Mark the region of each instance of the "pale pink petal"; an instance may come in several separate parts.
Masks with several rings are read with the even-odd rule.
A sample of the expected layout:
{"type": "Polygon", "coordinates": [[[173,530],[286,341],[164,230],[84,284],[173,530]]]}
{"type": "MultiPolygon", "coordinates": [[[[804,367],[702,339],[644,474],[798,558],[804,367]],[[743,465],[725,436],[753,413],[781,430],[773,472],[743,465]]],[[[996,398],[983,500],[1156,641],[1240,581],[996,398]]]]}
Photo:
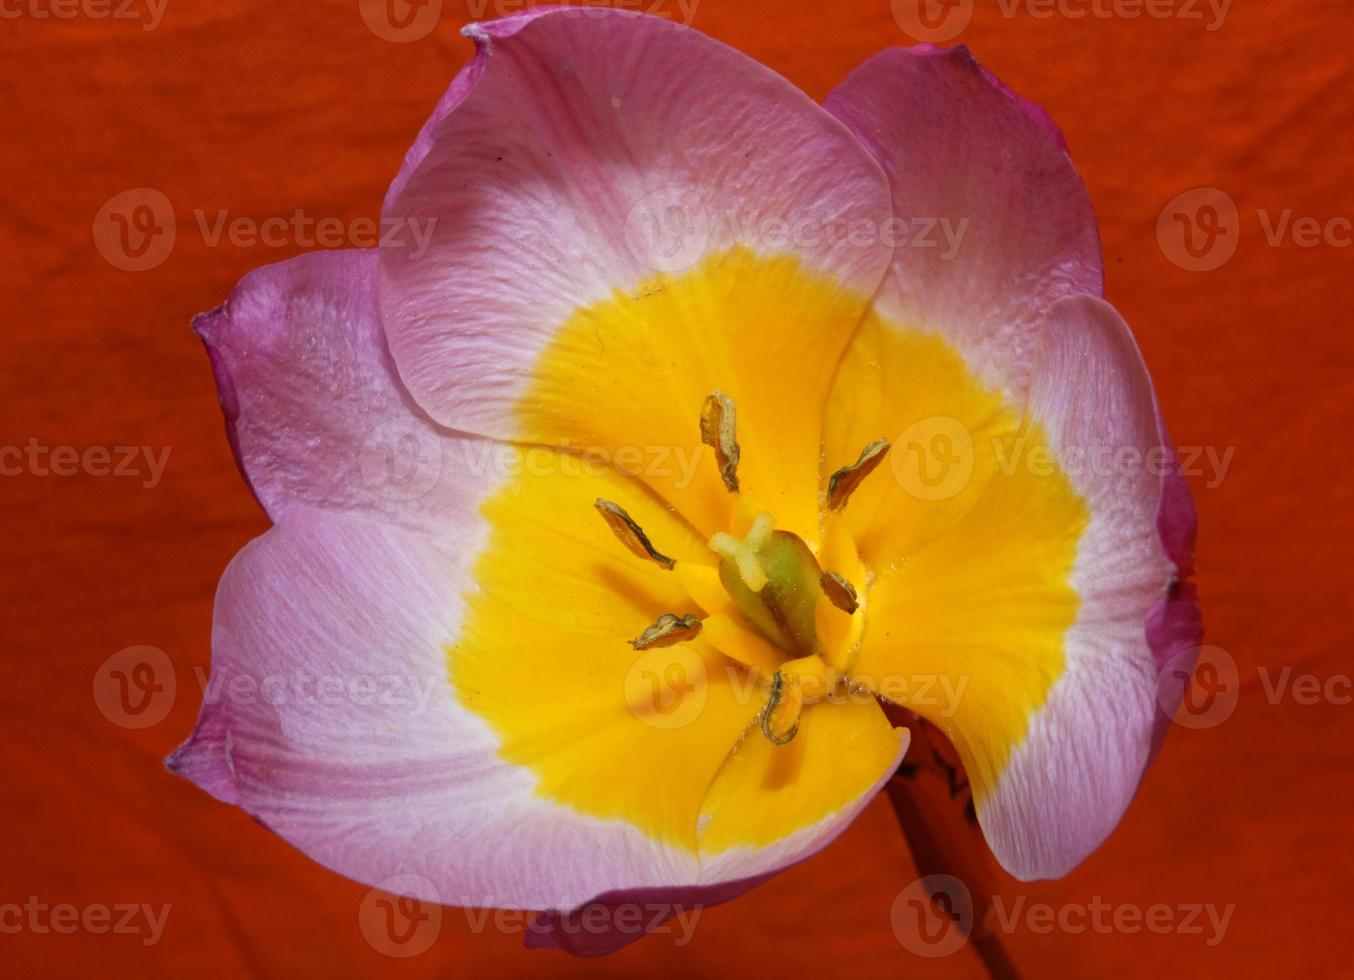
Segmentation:
{"type": "Polygon", "coordinates": [[[272,530],[246,547],[226,571],[218,594],[213,633],[213,665],[197,730],[167,763],[218,798],[236,804],[325,866],[373,886],[397,875],[416,876],[415,897],[452,905],[544,909],[571,908],[610,891],[697,883],[696,856],[655,843],[625,822],[591,818],[539,796],[532,774],[499,759],[497,739],[483,720],[459,705],[449,681],[447,647],[461,626],[465,564],[415,533],[356,517],[295,507],[272,530]]]}
{"type": "Polygon", "coordinates": [[[1157,702],[1158,663],[1148,635],[1150,618],[1178,574],[1162,543],[1157,521],[1163,498],[1163,475],[1174,462],[1167,456],[1150,379],[1128,327],[1110,305],[1090,296],[1063,299],[1052,307],[1034,359],[1027,411],[1045,428],[1052,451],[1090,509],[1090,522],[1080,542],[1070,582],[1081,599],[1077,618],[1065,637],[1065,667],[987,800],[979,802],[979,820],[1002,865],[1022,879],[1062,876],[1097,847],[1121,820],[1150,758],[1160,713],[1157,702]]]}
{"type": "Polygon", "coordinates": [[[243,279],[223,305],[193,321],[211,359],[231,443],[244,476],[270,517],[277,521],[296,505],[351,512],[417,529],[455,543],[475,478],[466,462],[478,456],[466,449],[469,439],[439,428],[417,407],[397,377],[384,340],[376,303],[376,251],[332,251],[307,254],[253,271],[243,279]]]}
{"type": "Polygon", "coordinates": [[[1022,394],[1044,313],[1060,297],[1080,293],[1101,295],[1103,275],[1097,229],[1089,198],[1054,124],[1041,109],[1012,92],[979,65],[966,47],[888,49],[858,66],[826,100],[826,108],[844,121],[881,162],[891,182],[895,218],[910,222],[878,295],[878,310],[899,324],[945,335],[989,386],[1022,394]]]}
{"type": "MultiPolygon", "coordinates": [[[[861,312],[884,272],[890,251],[879,230],[890,214],[887,188],[880,169],[845,127],[778,75],[692,29],[617,9],[559,9],[467,27],[479,50],[475,62],[419,144],[384,213],[435,220],[429,247],[383,249],[381,301],[394,358],[406,384],[434,419],[462,430],[505,438],[517,437],[512,413],[547,342],[570,313],[665,274],[677,274],[738,244],[774,256],[786,253],[860,297],[861,312]]],[[[734,323],[709,325],[713,330],[737,330],[734,323]]]]}
{"type": "MultiPolygon", "coordinates": [[[[454,78],[452,83],[420,130],[399,171],[389,187],[384,200],[387,213],[407,182],[434,144],[434,137],[438,126],[443,119],[456,109],[477,84],[485,64],[485,58],[477,56],[471,59],[454,78]]],[[[509,32],[517,30],[527,21],[550,12],[552,7],[537,7],[493,21],[495,32],[509,32]]]]}

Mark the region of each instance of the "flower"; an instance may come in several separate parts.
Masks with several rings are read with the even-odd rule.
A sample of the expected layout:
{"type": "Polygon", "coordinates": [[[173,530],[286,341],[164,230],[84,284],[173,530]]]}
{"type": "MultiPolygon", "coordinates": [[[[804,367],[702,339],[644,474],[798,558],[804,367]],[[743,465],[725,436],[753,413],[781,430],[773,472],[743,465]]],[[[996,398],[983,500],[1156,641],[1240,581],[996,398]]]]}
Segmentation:
{"type": "MultiPolygon", "coordinates": [[[[909,742],[877,700],[896,700],[941,727],[963,758],[983,830],[1000,863],[1022,879],[1062,875],[1102,842],[1121,817],[1165,728],[1157,672],[1199,642],[1197,606],[1189,583],[1194,515],[1133,336],[1102,296],[1102,267],[1091,205],[1051,121],[980,68],[965,48],[889,50],[864,63],[820,107],[766,68],[690,29],[623,11],[556,7],[466,28],[478,49],[416,140],[386,198],[382,226],[431,229],[419,245],[308,255],[249,274],[223,307],[199,318],[240,467],[275,526],[240,552],[222,577],[213,630],[213,674],[196,731],[168,765],[342,874],[449,904],[568,910],[665,895],[669,902],[722,901],[816,851],[841,832],[897,768],[909,742]]],[[[635,935],[563,936],[548,915],[533,940],[601,953],[635,935]]]]}

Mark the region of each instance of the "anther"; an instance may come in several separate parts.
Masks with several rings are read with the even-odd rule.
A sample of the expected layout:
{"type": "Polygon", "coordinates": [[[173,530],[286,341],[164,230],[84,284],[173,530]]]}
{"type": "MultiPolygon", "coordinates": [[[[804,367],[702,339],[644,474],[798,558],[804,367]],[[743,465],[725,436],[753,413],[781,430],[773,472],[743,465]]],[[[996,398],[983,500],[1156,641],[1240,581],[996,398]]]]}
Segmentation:
{"type": "Polygon", "coordinates": [[[736,410],[732,399],[724,393],[717,391],[705,398],[700,415],[701,442],[714,448],[722,480],[728,491],[736,493],[740,490],[737,472],[740,456],[740,447],[736,439],[736,410]]]}
{"type": "Polygon", "coordinates": [[[640,636],[629,643],[638,651],[670,646],[691,640],[701,632],[702,622],[693,615],[689,614],[679,617],[672,614],[664,614],[652,625],[644,630],[640,636]]]}
{"type": "Polygon", "coordinates": [[[827,507],[832,510],[839,510],[845,507],[850,497],[865,478],[869,476],[883,459],[891,446],[887,439],[879,439],[866,446],[855,463],[839,468],[829,479],[827,493],[827,507]]]}
{"type": "Polygon", "coordinates": [[[773,745],[783,746],[792,741],[798,730],[804,704],[802,691],[795,680],[786,678],[781,672],[777,672],[772,679],[768,701],[761,717],[761,732],[773,745]]]}
{"type": "Polygon", "coordinates": [[[826,571],[822,573],[820,582],[824,593],[832,604],[839,609],[849,614],[853,614],[859,607],[858,595],[853,585],[841,575],[832,571],[826,571]]]}
{"type": "Polygon", "coordinates": [[[596,508],[618,539],[638,557],[653,561],[665,569],[671,570],[676,564],[675,560],[659,553],[653,546],[645,533],[623,508],[613,502],[598,498],[595,502],[596,508]]]}

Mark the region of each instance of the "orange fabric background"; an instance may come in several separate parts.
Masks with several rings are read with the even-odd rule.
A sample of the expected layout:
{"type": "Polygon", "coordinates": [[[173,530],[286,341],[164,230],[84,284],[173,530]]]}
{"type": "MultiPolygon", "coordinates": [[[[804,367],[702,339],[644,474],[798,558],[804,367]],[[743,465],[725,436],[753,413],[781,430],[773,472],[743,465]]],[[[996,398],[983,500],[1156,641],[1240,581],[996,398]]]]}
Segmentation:
{"type": "MultiPolygon", "coordinates": [[[[735,903],[703,913],[689,947],[657,935],[599,963],[521,949],[521,938],[447,911],[433,949],[406,961],[386,958],[363,939],[357,912],[367,889],[324,870],[232,809],[163,771],[161,760],[191,729],[202,691],[195,671],[208,665],[212,592],[227,560],[268,525],[234,470],[205,353],[187,325],[190,315],[216,305],[245,271],[301,249],[207,244],[193,215],[374,217],[384,190],[423,119],[471,48],[455,31],[481,3],[448,0],[437,30],[413,44],[388,43],[366,27],[354,1],[170,0],[161,21],[38,18],[48,0],[6,0],[0,31],[0,78],[3,82],[0,445],[171,447],[163,482],[149,490],[134,478],[24,475],[0,479],[3,497],[0,902],[170,904],[171,913],[157,945],[129,935],[0,933],[5,974],[436,976],[740,976],[791,971],[860,977],[980,975],[972,950],[929,961],[903,950],[888,926],[892,899],[916,874],[887,802],[879,799],[836,845],[735,903]],[[155,187],[173,202],[179,229],[174,251],[157,269],[127,273],[101,258],[90,231],[96,211],[117,192],[155,187]],[[173,661],[178,694],[165,720],[141,731],[115,726],[96,709],[91,685],[105,658],[136,643],[162,648],[173,661]]],[[[1237,661],[1242,698],[1231,718],[1209,730],[1176,729],[1118,832],[1067,880],[1011,888],[1031,901],[1236,905],[1224,940],[1209,948],[1205,936],[1018,930],[1005,941],[1029,976],[1330,975],[1345,971],[1344,917],[1350,912],[1351,706],[1265,693],[1283,667],[1337,681],[1350,675],[1351,393],[1354,249],[1267,242],[1259,215],[1354,216],[1348,0],[1236,1],[1218,31],[1197,20],[1006,16],[985,0],[961,40],[1013,88],[1046,106],[1063,128],[1101,219],[1110,296],[1138,332],[1178,445],[1236,451],[1223,480],[1193,479],[1201,518],[1199,565],[1208,639],[1237,661]],[[1156,218],[1174,196],[1201,185],[1225,189],[1240,207],[1240,245],[1234,259],[1210,273],[1180,270],[1157,247],[1156,218]]],[[[909,43],[884,0],[698,0],[693,25],[777,69],[819,99],[860,60],[886,45],[909,43]]]]}

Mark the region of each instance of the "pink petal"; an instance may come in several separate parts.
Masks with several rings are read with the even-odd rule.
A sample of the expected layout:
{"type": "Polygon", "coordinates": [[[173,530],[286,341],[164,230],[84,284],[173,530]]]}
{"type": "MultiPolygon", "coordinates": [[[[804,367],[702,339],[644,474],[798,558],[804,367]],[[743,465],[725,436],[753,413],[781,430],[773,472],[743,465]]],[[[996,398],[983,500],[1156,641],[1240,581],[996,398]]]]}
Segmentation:
{"type": "Polygon", "coordinates": [[[456,635],[463,612],[464,558],[456,559],[415,533],[351,516],[293,507],[276,527],[246,547],[226,570],[218,593],[213,632],[213,668],[197,730],[167,764],[216,797],[236,804],[325,866],[363,882],[376,885],[396,875],[414,875],[423,882],[414,897],[456,906],[571,909],[602,893],[696,882],[696,857],[659,845],[624,823],[585,816],[538,796],[534,776],[499,759],[497,740],[484,721],[459,705],[449,683],[446,646],[456,635]]]}
{"type": "MultiPolygon", "coordinates": [[[[1151,619],[1178,573],[1162,542],[1157,519],[1163,504],[1163,467],[1175,465],[1165,450],[1152,384],[1129,328],[1108,303],[1080,295],[1053,305],[1034,364],[1027,410],[1048,432],[1049,444],[1090,509],[1090,523],[1080,543],[1071,581],[1082,603],[1065,642],[1065,668],[988,800],[979,805],[979,819],[1001,864],[1021,879],[1061,876],[1088,855],[1115,827],[1130,801],[1150,758],[1160,715],[1157,703],[1158,664],[1149,635],[1151,619]],[[1093,463],[1080,456],[1101,447],[1135,453],[1124,463],[1093,463]]],[[[1180,611],[1189,599],[1179,591],[1180,611]]]]}
{"type": "Polygon", "coordinates": [[[1041,109],[1011,92],[978,64],[967,49],[925,47],[884,50],[855,69],[825,101],[826,108],[844,121],[881,162],[891,182],[895,216],[912,221],[912,235],[900,245],[878,295],[879,311],[901,324],[942,334],[955,345],[988,386],[1022,392],[1044,313],[1060,297],[1080,293],[1102,295],[1103,277],[1098,234],[1089,198],[1054,124],[1041,109]]]}
{"type": "MultiPolygon", "coordinates": [[[[405,158],[400,170],[388,188],[384,201],[387,213],[402,191],[404,186],[433,146],[437,127],[444,118],[458,108],[464,99],[477,85],[485,64],[485,58],[477,56],[471,59],[456,76],[448,90],[439,101],[432,114],[425,122],[405,158]]],[[[524,22],[550,12],[553,8],[537,7],[494,21],[492,25],[495,32],[510,33],[520,28],[524,22]]],[[[484,29],[490,25],[479,25],[484,29]]]]}
{"type": "Polygon", "coordinates": [[[877,232],[889,215],[888,192],[878,166],[843,126],[782,78],[734,51],[678,24],[617,10],[561,8],[466,28],[480,50],[409,159],[414,172],[400,175],[385,214],[436,220],[429,249],[387,249],[381,258],[382,304],[392,351],[406,385],[435,419],[459,429],[505,438],[516,436],[511,415],[533,365],[554,331],[573,311],[742,243],[768,254],[789,254],[867,298],[879,282],[891,251],[877,232]],[[820,233],[769,245],[767,220],[806,224],[820,233]],[[829,232],[864,222],[866,243],[854,244],[829,232]]]}
{"type": "Polygon", "coordinates": [[[1159,708],[1153,739],[1153,756],[1161,747],[1186,687],[1173,681],[1176,672],[1192,673],[1203,637],[1203,623],[1195,586],[1188,578],[1195,572],[1194,553],[1197,525],[1195,510],[1189,487],[1176,461],[1178,457],[1162,420],[1160,424],[1161,442],[1169,451],[1171,467],[1164,479],[1157,519],[1158,530],[1165,553],[1176,568],[1176,577],[1168,591],[1152,608],[1147,625],[1147,634],[1162,682],[1159,686],[1159,708]]]}
{"type": "Polygon", "coordinates": [[[466,457],[466,440],[434,425],[415,404],[399,381],[385,345],[375,296],[377,259],[374,251],[335,251],[309,254],[253,271],[242,280],[225,304],[193,321],[211,357],[230,440],[243,474],[270,517],[277,521],[297,505],[350,512],[419,529],[454,542],[475,480],[457,461],[466,457]]]}

